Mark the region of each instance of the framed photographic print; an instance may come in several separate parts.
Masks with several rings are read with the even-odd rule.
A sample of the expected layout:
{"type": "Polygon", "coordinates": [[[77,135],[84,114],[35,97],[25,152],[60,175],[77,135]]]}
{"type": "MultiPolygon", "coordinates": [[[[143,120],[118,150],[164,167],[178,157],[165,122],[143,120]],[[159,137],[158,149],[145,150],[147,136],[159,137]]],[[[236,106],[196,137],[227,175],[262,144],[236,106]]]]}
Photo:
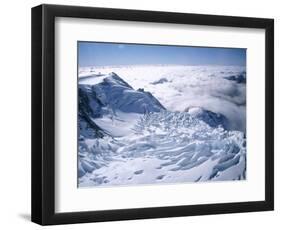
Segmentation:
{"type": "Polygon", "coordinates": [[[169,217],[273,210],[274,202],[274,23],[271,19],[191,14],[85,7],[49,5],[40,5],[32,9],[32,221],[42,225],[169,217]]]}

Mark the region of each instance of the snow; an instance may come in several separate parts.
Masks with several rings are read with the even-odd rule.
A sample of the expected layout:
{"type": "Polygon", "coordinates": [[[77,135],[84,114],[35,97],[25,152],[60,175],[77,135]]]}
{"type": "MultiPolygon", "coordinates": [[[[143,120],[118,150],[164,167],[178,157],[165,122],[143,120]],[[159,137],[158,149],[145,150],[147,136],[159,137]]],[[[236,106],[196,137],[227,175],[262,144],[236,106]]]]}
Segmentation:
{"type": "Polygon", "coordinates": [[[192,66],[124,66],[122,67],[97,67],[81,68],[79,72],[79,140],[78,173],[79,187],[166,183],[182,183],[212,181],[239,180],[246,179],[246,137],[245,132],[246,76],[244,67],[192,66]]]}
{"type": "Polygon", "coordinates": [[[79,85],[94,85],[102,82],[105,77],[107,77],[107,75],[98,75],[92,74],[88,75],[89,74],[82,76],[79,79],[79,85]]]}
{"type": "Polygon", "coordinates": [[[94,120],[97,125],[101,127],[109,134],[114,137],[123,136],[127,135],[133,132],[133,129],[136,122],[140,117],[142,115],[135,113],[126,113],[119,111],[117,111],[115,116],[104,116],[100,118],[98,118],[94,120]]]}

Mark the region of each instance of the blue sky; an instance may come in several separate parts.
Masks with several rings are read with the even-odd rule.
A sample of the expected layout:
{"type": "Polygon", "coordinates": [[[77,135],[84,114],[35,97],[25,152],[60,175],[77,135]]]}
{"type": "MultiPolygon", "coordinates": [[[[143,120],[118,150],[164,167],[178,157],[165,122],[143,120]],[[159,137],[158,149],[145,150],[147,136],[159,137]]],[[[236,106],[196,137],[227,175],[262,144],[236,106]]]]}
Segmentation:
{"type": "Polygon", "coordinates": [[[87,66],[96,66],[119,65],[141,65],[166,64],[189,65],[235,65],[246,66],[246,49],[217,48],[199,47],[178,46],[148,45],[125,44],[119,43],[110,43],[88,42],[78,42],[78,52],[79,58],[78,62],[80,67],[87,66]]]}

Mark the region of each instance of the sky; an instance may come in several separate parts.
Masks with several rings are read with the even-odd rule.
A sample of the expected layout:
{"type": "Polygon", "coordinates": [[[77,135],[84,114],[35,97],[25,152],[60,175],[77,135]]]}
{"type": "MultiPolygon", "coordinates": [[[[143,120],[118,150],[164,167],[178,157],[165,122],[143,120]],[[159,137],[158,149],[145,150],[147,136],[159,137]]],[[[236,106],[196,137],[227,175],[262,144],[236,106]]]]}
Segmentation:
{"type": "Polygon", "coordinates": [[[246,49],[238,48],[220,48],[200,47],[182,46],[160,45],[146,45],[136,44],[114,43],[90,42],[80,42],[78,43],[79,67],[90,66],[101,66],[124,65],[151,65],[160,64],[183,65],[233,65],[246,66],[246,49]]]}

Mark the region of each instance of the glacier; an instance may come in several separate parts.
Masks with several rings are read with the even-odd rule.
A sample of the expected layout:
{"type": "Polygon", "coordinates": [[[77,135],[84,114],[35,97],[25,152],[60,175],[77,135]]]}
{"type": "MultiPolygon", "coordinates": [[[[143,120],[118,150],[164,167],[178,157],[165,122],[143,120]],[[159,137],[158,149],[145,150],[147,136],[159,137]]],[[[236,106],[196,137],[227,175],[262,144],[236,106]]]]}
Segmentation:
{"type": "Polygon", "coordinates": [[[246,88],[246,73],[243,67],[185,66],[125,66],[120,67],[88,67],[79,69],[79,82],[78,91],[79,104],[78,125],[79,129],[78,150],[78,186],[82,187],[166,183],[180,183],[215,181],[242,180],[246,179],[246,130],[245,126],[246,88]]]}

